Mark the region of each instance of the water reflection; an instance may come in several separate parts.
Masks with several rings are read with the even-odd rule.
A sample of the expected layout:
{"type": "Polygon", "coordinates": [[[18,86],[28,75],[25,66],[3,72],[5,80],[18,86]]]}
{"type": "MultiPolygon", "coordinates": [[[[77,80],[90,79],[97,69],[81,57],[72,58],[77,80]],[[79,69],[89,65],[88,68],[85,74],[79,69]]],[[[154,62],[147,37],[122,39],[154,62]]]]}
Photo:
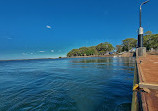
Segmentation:
{"type": "Polygon", "coordinates": [[[107,58],[109,57],[105,58],[93,57],[95,58],[87,58],[77,59],[70,61],[73,63],[109,63],[113,62],[113,58],[107,58]]]}

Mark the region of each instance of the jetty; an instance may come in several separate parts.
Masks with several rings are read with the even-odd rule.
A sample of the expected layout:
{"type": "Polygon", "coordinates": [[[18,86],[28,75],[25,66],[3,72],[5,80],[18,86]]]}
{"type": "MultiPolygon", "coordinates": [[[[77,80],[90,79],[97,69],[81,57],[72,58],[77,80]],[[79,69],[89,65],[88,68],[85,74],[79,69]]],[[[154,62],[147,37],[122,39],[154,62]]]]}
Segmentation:
{"type": "Polygon", "coordinates": [[[146,55],[141,57],[142,56],[137,56],[137,53],[136,56],[136,62],[134,75],[133,90],[132,104],[131,109],[133,111],[158,111],[158,55],[156,54],[146,53],[146,55]]]}

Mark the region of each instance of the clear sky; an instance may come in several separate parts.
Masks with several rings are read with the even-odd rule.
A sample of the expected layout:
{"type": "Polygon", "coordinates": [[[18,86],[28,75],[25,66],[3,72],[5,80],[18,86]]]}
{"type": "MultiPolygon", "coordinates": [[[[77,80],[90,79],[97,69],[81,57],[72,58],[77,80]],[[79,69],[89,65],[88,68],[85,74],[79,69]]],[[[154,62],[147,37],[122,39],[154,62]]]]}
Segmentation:
{"type": "MultiPolygon", "coordinates": [[[[57,57],[62,56],[66,56],[67,52],[74,48],[78,48],[84,46],[91,46],[96,45],[102,42],[111,42],[114,46],[121,43],[121,41],[126,38],[137,38],[137,30],[139,27],[139,4],[145,0],[0,0],[0,59],[13,59],[34,58],[57,57]]],[[[151,30],[154,33],[158,33],[158,0],[152,0],[147,4],[142,7],[142,25],[145,31],[151,30]]]]}

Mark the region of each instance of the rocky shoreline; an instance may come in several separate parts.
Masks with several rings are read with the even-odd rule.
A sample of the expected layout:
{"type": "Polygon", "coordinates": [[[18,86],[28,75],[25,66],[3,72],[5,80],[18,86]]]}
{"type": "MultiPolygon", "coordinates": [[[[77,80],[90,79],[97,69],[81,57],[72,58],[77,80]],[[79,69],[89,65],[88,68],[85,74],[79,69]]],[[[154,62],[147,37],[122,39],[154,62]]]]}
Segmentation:
{"type": "Polygon", "coordinates": [[[104,55],[98,55],[84,56],[77,56],[67,57],[63,57],[66,58],[83,58],[96,57],[134,57],[134,53],[126,52],[122,54],[123,55],[118,54],[104,55]]]}
{"type": "Polygon", "coordinates": [[[127,53],[123,53],[122,55],[117,54],[105,55],[96,55],[92,56],[94,55],[88,56],[80,56],[66,57],[52,58],[41,58],[27,59],[21,59],[7,60],[0,60],[1,61],[16,61],[29,60],[41,60],[54,59],[68,58],[84,58],[97,57],[134,57],[134,53],[126,52],[127,53]]]}

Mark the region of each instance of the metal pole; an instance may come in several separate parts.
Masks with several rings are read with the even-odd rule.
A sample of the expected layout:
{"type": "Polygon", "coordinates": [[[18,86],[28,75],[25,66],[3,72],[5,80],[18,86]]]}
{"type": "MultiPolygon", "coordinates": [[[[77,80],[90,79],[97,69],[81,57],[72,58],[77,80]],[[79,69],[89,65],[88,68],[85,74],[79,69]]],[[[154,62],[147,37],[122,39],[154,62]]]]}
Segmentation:
{"type": "Polygon", "coordinates": [[[138,38],[138,47],[143,47],[143,28],[141,26],[141,9],[142,3],[140,6],[140,24],[138,25],[140,25],[139,29],[138,38]]]}
{"type": "Polygon", "coordinates": [[[139,16],[140,20],[140,24],[139,22],[140,27],[139,27],[138,40],[138,47],[143,47],[143,28],[141,26],[141,15],[142,9],[142,5],[147,3],[148,1],[149,3],[149,0],[144,2],[140,5],[140,18],[139,16]]]}
{"type": "Polygon", "coordinates": [[[141,28],[141,5],[140,7],[140,15],[139,13],[140,17],[139,16],[140,19],[140,24],[139,24],[141,28]]]}

